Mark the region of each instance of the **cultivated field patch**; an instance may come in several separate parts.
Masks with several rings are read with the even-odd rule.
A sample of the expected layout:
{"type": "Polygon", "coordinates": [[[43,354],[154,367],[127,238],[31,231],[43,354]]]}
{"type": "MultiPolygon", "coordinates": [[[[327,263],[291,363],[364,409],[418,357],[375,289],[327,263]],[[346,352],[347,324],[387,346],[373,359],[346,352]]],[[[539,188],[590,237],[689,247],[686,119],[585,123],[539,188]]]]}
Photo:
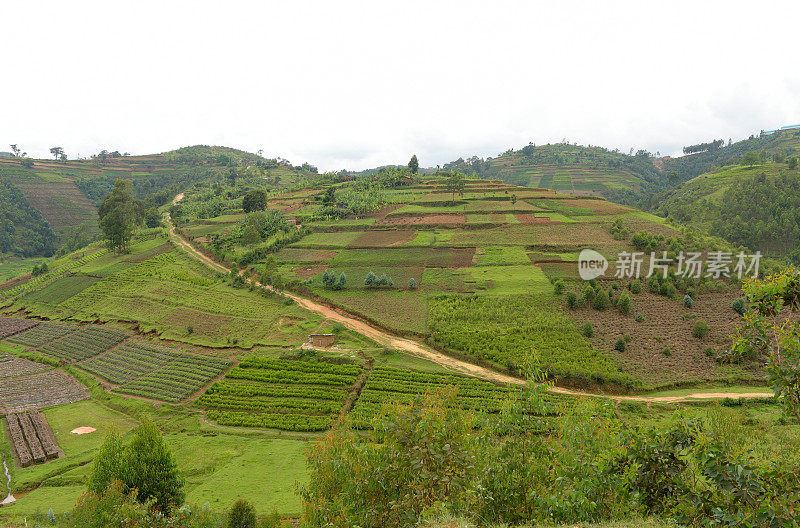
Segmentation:
{"type": "Polygon", "coordinates": [[[0,383],[0,413],[4,414],[20,412],[65,403],[69,403],[89,398],[89,391],[69,375],[56,369],[14,377],[14,383],[0,383]]]}
{"type": "MultiPolygon", "coordinates": [[[[0,378],[7,378],[35,373],[50,369],[51,368],[40,363],[34,362],[8,354],[0,352],[0,378]]],[[[10,379],[3,382],[6,383],[11,383],[10,379]]]]}
{"type": "Polygon", "coordinates": [[[15,335],[8,339],[9,341],[35,348],[48,344],[72,333],[79,329],[77,326],[64,325],[53,323],[41,323],[31,329],[15,335]]]}
{"type": "Polygon", "coordinates": [[[0,317],[0,339],[2,339],[21,332],[39,324],[37,320],[13,318],[7,317],[0,317]]]}
{"type": "Polygon", "coordinates": [[[377,222],[376,225],[395,225],[402,226],[425,225],[462,225],[466,223],[466,216],[463,214],[432,214],[410,215],[399,215],[395,214],[387,217],[377,222]]]}
{"type": "Polygon", "coordinates": [[[77,332],[72,333],[55,341],[43,345],[38,348],[41,352],[72,361],[79,361],[94,356],[112,348],[128,338],[128,334],[106,328],[94,326],[84,326],[79,328],[77,332]]]}
{"type": "Polygon", "coordinates": [[[222,359],[205,356],[185,355],[180,355],[159,368],[114,389],[118,392],[175,403],[182,401],[202,388],[212,380],[223,373],[232,363],[222,359]]]}
{"type": "Polygon", "coordinates": [[[213,385],[194,404],[206,410],[208,418],[221,425],[302,431],[320,431],[330,427],[334,418],[340,411],[349,391],[362,371],[359,365],[345,363],[339,364],[316,360],[248,358],[229,371],[224,380],[213,385]]]}
{"type": "Polygon", "coordinates": [[[374,229],[365,231],[357,236],[350,244],[349,247],[354,248],[385,247],[395,247],[405,245],[414,239],[416,235],[415,231],[411,230],[380,230],[374,229]]]}

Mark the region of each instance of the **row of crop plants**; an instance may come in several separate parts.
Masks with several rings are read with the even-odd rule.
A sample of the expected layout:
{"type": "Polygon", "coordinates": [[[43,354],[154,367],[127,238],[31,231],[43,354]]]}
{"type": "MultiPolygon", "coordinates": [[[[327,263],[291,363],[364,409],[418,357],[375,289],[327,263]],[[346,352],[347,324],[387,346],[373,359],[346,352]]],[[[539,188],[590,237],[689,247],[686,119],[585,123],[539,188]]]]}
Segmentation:
{"type": "Polygon", "coordinates": [[[110,329],[92,326],[82,326],[78,331],[65,336],[57,340],[39,347],[39,351],[55,356],[64,358],[68,360],[78,361],[92,357],[111,349],[128,338],[128,334],[110,329]]]}
{"type": "Polygon", "coordinates": [[[339,364],[317,360],[250,358],[244,360],[227,374],[225,380],[216,383],[194,403],[207,410],[208,417],[219,424],[227,426],[269,428],[296,431],[319,431],[329,428],[361,371],[361,367],[354,364],[339,364]]]}
{"type": "MultiPolygon", "coordinates": [[[[350,415],[352,428],[361,429],[370,429],[376,417],[387,411],[387,406],[393,404],[411,404],[420,394],[454,391],[453,405],[480,414],[489,414],[498,413],[506,403],[520,396],[521,390],[520,386],[503,385],[470,377],[450,374],[437,374],[387,367],[375,367],[371,372],[350,415]]],[[[556,408],[556,397],[548,395],[545,399],[545,408],[538,410],[543,414],[555,413],[556,408]]]]}
{"type": "Polygon", "coordinates": [[[81,363],[82,368],[113,383],[123,384],[145,375],[165,365],[179,356],[178,352],[173,350],[134,342],[126,342],[108,353],[88,360],[81,363]]]}
{"type": "Polygon", "coordinates": [[[35,348],[51,343],[76,331],[79,327],[75,326],[63,325],[52,323],[43,323],[36,326],[31,329],[15,335],[9,338],[8,341],[35,348]]]}
{"type": "Polygon", "coordinates": [[[230,361],[205,356],[181,355],[170,362],[146,375],[137,378],[116,388],[117,392],[125,393],[175,403],[180,402],[201,389],[212,380],[220,375],[231,365],[230,361]]]}

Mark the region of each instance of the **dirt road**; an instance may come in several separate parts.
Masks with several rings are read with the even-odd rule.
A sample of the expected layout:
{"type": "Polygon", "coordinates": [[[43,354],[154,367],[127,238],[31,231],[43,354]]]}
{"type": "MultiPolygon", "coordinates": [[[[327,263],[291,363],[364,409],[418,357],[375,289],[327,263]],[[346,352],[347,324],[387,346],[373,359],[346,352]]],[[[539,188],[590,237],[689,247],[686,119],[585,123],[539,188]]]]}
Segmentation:
{"type": "MultiPolygon", "coordinates": [[[[393,335],[383,330],[374,327],[358,318],[290,292],[277,292],[269,286],[250,278],[254,285],[277,293],[291,299],[301,307],[318,314],[329,320],[334,321],[385,346],[413,356],[429,360],[455,372],[497,382],[523,384],[524,380],[491,370],[441,353],[417,341],[393,335]]],[[[769,396],[769,393],[748,392],[743,393],[705,392],[671,396],[608,395],[554,387],[550,390],[555,393],[579,396],[606,397],[618,400],[672,403],[706,399],[721,399],[727,397],[755,398],[769,396]]],[[[230,269],[218,263],[199,251],[189,242],[177,234],[168,213],[165,217],[169,227],[170,238],[178,247],[216,271],[226,274],[230,274],[230,269]]],[[[175,197],[174,204],[185,196],[181,194],[175,197]]]]}

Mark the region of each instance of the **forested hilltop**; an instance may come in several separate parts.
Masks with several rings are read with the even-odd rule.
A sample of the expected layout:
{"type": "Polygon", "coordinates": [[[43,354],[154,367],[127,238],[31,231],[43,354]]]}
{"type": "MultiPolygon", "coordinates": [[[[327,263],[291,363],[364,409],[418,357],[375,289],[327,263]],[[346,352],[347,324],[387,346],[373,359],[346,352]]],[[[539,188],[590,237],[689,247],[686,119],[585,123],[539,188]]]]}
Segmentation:
{"type": "Polygon", "coordinates": [[[653,197],[653,212],[677,223],[690,225],[725,239],[733,244],[781,257],[790,257],[795,264],[800,263],[800,171],[798,160],[800,153],[800,132],[786,132],[754,139],[714,152],[706,152],[703,159],[684,161],[684,170],[691,172],[715,158],[719,163],[711,166],[706,173],[657,194],[653,197]],[[760,150],[747,150],[747,146],[756,147],[761,145],[760,150]]]}

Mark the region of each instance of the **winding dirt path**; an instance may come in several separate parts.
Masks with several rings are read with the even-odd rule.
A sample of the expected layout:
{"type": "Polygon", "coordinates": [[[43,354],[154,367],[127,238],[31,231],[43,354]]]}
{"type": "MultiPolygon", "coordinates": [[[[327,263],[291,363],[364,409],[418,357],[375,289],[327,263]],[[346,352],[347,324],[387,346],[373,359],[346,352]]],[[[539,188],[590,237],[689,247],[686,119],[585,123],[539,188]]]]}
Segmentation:
{"type": "MultiPolygon", "coordinates": [[[[519,385],[524,384],[524,380],[488,369],[447,355],[437,351],[426,345],[412,339],[396,336],[373,326],[355,317],[287,291],[278,291],[253,279],[247,279],[253,284],[293,300],[296,304],[329,320],[337,322],[348,328],[377,342],[383,346],[395,349],[410,355],[434,362],[452,371],[492,381],[519,385]]],[[[720,399],[728,397],[741,398],[762,398],[772,394],[763,392],[730,393],[720,392],[700,392],[682,395],[668,396],[622,395],[612,395],[588,392],[557,387],[551,387],[550,392],[561,394],[579,396],[599,397],[631,401],[672,403],[711,399],[720,399]]],[[[191,256],[218,272],[229,274],[231,270],[205,255],[177,233],[170,217],[166,213],[165,218],[169,227],[169,235],[172,241],[191,256]]],[[[184,194],[179,194],[172,203],[176,203],[184,198],[184,194]]]]}

